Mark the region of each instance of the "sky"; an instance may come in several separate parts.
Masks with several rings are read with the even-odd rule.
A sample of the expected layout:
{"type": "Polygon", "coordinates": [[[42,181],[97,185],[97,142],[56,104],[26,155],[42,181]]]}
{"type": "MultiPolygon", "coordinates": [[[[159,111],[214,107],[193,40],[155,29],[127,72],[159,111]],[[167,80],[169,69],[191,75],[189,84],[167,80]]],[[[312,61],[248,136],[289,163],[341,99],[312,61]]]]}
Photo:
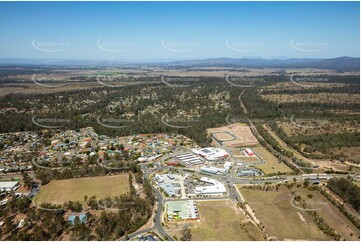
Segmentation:
{"type": "Polygon", "coordinates": [[[110,60],[170,60],[216,58],[222,57],[241,58],[330,58],[343,56],[360,57],[360,2],[0,2],[0,58],[32,58],[110,60]]]}

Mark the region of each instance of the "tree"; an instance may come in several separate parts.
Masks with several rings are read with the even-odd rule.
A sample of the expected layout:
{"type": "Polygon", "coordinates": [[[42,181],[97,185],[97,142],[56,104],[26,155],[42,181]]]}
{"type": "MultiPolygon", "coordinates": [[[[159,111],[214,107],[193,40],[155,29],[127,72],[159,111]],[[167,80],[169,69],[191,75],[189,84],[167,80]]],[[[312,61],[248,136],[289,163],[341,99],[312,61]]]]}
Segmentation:
{"type": "Polygon", "coordinates": [[[305,186],[303,187],[308,187],[310,182],[309,183],[309,179],[305,179],[303,185],[305,186]]]}
{"type": "Polygon", "coordinates": [[[182,235],[180,239],[182,241],[191,241],[192,237],[191,230],[188,226],[184,226],[182,230],[182,235]]]}
{"type": "Polygon", "coordinates": [[[331,178],[327,183],[327,187],[333,192],[337,194],[339,196],[346,202],[352,205],[352,207],[358,211],[360,211],[360,188],[355,185],[351,179],[339,178],[331,178]]]}
{"type": "Polygon", "coordinates": [[[16,200],[13,204],[14,204],[14,210],[17,211],[18,211],[25,214],[28,210],[31,203],[31,202],[30,198],[26,197],[21,197],[21,198],[16,200]]]}
{"type": "Polygon", "coordinates": [[[27,172],[22,172],[23,178],[24,186],[29,187],[32,185],[32,180],[28,174],[27,172]]]}

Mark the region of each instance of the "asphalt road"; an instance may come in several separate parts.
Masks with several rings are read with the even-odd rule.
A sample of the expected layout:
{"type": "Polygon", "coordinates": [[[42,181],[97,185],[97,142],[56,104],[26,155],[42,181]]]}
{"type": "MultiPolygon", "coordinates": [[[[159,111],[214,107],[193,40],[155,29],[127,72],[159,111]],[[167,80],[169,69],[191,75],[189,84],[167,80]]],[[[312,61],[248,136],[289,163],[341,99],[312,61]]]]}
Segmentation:
{"type": "MultiPolygon", "coordinates": [[[[151,230],[155,230],[162,237],[167,241],[174,241],[173,237],[168,234],[163,228],[161,224],[161,220],[163,211],[164,203],[165,203],[162,195],[158,189],[157,189],[151,184],[152,185],[152,189],[154,192],[157,198],[158,204],[157,210],[155,216],[155,220],[154,224],[151,228],[140,230],[136,232],[129,235],[128,236],[129,240],[137,236],[139,236],[151,230]]],[[[154,171],[146,168],[146,165],[141,165],[142,169],[145,174],[145,179],[148,179],[149,175],[154,171]]]]}
{"type": "MultiPolygon", "coordinates": [[[[237,200],[242,202],[243,200],[235,189],[233,185],[238,184],[263,184],[270,181],[283,182],[291,180],[295,178],[299,180],[306,178],[301,175],[283,176],[279,176],[276,178],[269,178],[259,179],[236,177],[230,175],[232,174],[228,174],[225,176],[215,175],[199,173],[198,171],[194,171],[204,176],[209,176],[217,179],[225,183],[228,192],[227,196],[221,197],[195,197],[190,199],[198,201],[215,200],[221,200],[228,199],[237,200]]],[[[155,187],[151,184],[154,192],[157,198],[158,205],[156,213],[154,217],[155,219],[154,225],[151,228],[140,230],[127,236],[129,237],[129,239],[139,236],[151,230],[158,232],[158,234],[166,240],[171,241],[175,240],[162,228],[162,217],[163,209],[165,202],[170,201],[175,201],[188,200],[191,198],[179,199],[164,199],[160,191],[155,187]]],[[[147,166],[149,164],[142,164],[141,167],[144,173],[144,178],[148,179],[151,174],[155,172],[155,169],[148,169],[147,166]]],[[[161,169],[162,165],[161,162],[168,158],[171,155],[166,155],[157,161],[151,162],[161,169]]],[[[328,179],[334,177],[346,177],[349,175],[339,174],[327,174],[322,176],[328,179]]],[[[355,178],[360,178],[357,176],[352,176],[355,178]]]]}

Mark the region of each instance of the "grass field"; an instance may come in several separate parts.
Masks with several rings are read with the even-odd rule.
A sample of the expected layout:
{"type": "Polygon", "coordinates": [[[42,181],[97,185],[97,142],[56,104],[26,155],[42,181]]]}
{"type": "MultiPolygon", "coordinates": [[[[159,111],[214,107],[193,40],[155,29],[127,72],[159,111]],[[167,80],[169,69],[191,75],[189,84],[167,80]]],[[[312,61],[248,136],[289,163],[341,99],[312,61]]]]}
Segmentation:
{"type": "MultiPolygon", "coordinates": [[[[244,162],[258,162],[259,160],[260,159],[256,156],[244,156],[244,154],[242,153],[240,148],[231,148],[231,150],[235,158],[236,156],[237,160],[244,162]]],[[[252,148],[254,147],[249,147],[252,148]]]]}
{"type": "Polygon", "coordinates": [[[259,159],[256,157],[237,157],[238,160],[243,162],[247,162],[251,164],[257,162],[259,162],[259,159]]]}
{"type": "Polygon", "coordinates": [[[245,216],[239,212],[236,214],[235,208],[231,207],[224,201],[211,201],[206,202],[198,202],[198,206],[201,218],[200,224],[195,224],[192,228],[193,240],[252,240],[251,236],[255,237],[257,240],[261,240],[263,236],[260,236],[260,230],[252,224],[248,224],[248,229],[251,233],[249,234],[240,228],[240,224],[245,220],[245,216]]]}
{"type": "Polygon", "coordinates": [[[100,177],[82,178],[75,179],[57,180],[52,181],[46,185],[41,187],[40,191],[35,198],[36,204],[39,204],[43,202],[49,202],[53,204],[62,204],[69,201],[78,201],[83,202],[85,194],[89,197],[94,195],[98,197],[96,198],[113,197],[125,193],[129,191],[128,175],[126,173],[125,175],[107,176],[100,177]]]}
{"type": "Polygon", "coordinates": [[[280,172],[283,173],[289,173],[293,171],[286,165],[282,162],[280,161],[267,150],[263,147],[254,147],[253,150],[266,161],[266,164],[258,164],[254,166],[262,170],[266,175],[268,174],[280,172]]]}
{"type": "MultiPolygon", "coordinates": [[[[229,200],[222,201],[197,201],[197,205],[200,213],[200,222],[191,222],[187,224],[191,226],[192,240],[202,241],[200,240],[216,240],[223,241],[227,240],[229,241],[236,240],[241,241],[248,240],[264,240],[262,233],[259,228],[247,221],[245,215],[237,208],[235,203],[233,203],[229,200]],[[244,227],[240,226],[244,223],[244,227]]],[[[182,223],[173,223],[171,226],[172,235],[176,230],[179,238],[180,230],[182,227],[182,223]]]]}
{"type": "Polygon", "coordinates": [[[244,189],[239,189],[241,194],[255,212],[257,217],[265,227],[270,236],[275,236],[279,240],[330,240],[331,238],[327,236],[320,230],[306,211],[296,208],[291,205],[292,196],[299,195],[306,200],[306,204],[308,204],[308,208],[315,208],[319,210],[315,211],[324,219],[325,223],[333,229],[346,240],[356,240],[359,235],[358,229],[342,214],[317,191],[311,191],[306,188],[293,188],[289,190],[273,191],[267,191],[244,189]],[[312,194],[312,199],[306,196],[312,194]],[[294,191],[294,195],[290,194],[294,191]]]}

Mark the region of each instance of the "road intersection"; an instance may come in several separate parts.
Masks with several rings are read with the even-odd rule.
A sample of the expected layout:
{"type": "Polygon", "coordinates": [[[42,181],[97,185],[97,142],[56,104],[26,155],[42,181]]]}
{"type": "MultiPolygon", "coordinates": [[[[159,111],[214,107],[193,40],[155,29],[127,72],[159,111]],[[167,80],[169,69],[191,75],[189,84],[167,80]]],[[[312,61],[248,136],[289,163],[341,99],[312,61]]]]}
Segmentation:
{"type": "MultiPolygon", "coordinates": [[[[127,236],[128,239],[133,239],[141,235],[150,231],[157,232],[164,240],[175,240],[172,236],[165,231],[162,225],[162,218],[166,201],[167,202],[172,201],[182,201],[191,199],[196,201],[221,200],[229,199],[233,201],[244,202],[244,200],[237,190],[236,185],[240,184],[247,185],[259,185],[271,182],[284,183],[282,182],[290,181],[295,179],[300,180],[308,178],[316,178],[320,175],[316,174],[309,176],[301,175],[286,175],[274,177],[254,178],[234,177],[235,162],[233,154],[231,153],[230,158],[233,163],[232,169],[225,175],[218,175],[206,174],[197,170],[194,170],[194,174],[211,177],[220,181],[226,185],[227,191],[227,195],[220,197],[204,197],[182,198],[165,198],[157,187],[151,182],[150,183],[157,199],[157,209],[154,218],[154,223],[152,227],[145,229],[139,230],[127,236]]],[[[141,164],[141,168],[144,174],[144,179],[150,179],[151,175],[156,173],[157,170],[162,169],[167,169],[168,167],[164,165],[164,161],[180,153],[176,151],[172,154],[168,154],[160,158],[149,163],[141,164]],[[156,168],[148,168],[149,164],[153,164],[156,168]]],[[[349,175],[341,174],[322,174],[322,179],[329,179],[335,177],[346,177],[349,175]]],[[[184,171],[184,168],[173,167],[172,169],[175,169],[180,171],[184,171]]],[[[352,176],[355,178],[359,179],[359,176],[352,176]]],[[[185,149],[185,147],[176,147],[179,148],[185,149]]]]}

